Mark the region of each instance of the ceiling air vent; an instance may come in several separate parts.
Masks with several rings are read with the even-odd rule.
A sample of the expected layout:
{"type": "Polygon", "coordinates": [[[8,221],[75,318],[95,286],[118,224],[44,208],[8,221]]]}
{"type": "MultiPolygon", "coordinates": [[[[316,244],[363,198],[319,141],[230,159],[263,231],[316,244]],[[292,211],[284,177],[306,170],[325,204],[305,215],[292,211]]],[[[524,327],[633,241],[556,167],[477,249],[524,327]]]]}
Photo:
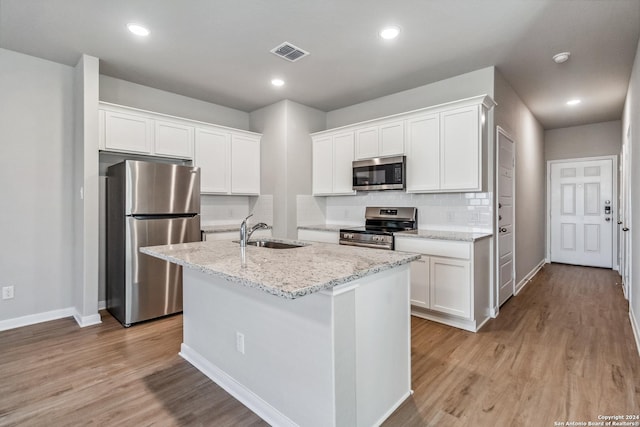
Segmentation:
{"type": "Polygon", "coordinates": [[[285,59],[291,62],[295,62],[305,56],[309,55],[309,53],[299,48],[288,42],[285,42],[271,50],[272,53],[285,59]]]}

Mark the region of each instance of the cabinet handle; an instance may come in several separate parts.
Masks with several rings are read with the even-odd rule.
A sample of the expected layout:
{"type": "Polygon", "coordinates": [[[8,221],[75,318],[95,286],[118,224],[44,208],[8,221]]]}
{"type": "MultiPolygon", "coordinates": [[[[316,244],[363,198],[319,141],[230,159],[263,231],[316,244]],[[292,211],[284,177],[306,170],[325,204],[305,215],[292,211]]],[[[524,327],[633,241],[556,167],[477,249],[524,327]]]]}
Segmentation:
{"type": "Polygon", "coordinates": [[[621,221],[617,221],[618,226],[619,225],[623,224],[623,222],[621,221]]]}
{"type": "Polygon", "coordinates": [[[622,230],[626,232],[627,231],[629,231],[629,228],[627,227],[623,227],[622,230]]]}
{"type": "Polygon", "coordinates": [[[499,230],[499,231],[505,233],[503,232],[507,232],[507,229],[505,227],[501,227],[499,230]]]}

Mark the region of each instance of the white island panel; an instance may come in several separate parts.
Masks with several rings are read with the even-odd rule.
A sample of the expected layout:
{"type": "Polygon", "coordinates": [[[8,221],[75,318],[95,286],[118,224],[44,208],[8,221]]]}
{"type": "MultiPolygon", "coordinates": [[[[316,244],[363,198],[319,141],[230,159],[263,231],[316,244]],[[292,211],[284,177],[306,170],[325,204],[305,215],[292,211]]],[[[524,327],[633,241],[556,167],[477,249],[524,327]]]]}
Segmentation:
{"type": "Polygon", "coordinates": [[[197,270],[184,269],[184,340],[181,355],[272,425],[331,426],[369,426],[381,423],[410,395],[409,270],[406,264],[334,288],[295,299],[278,298],[258,289],[234,285],[223,278],[212,276],[197,270]],[[237,333],[244,335],[244,354],[238,351],[237,333]]]}

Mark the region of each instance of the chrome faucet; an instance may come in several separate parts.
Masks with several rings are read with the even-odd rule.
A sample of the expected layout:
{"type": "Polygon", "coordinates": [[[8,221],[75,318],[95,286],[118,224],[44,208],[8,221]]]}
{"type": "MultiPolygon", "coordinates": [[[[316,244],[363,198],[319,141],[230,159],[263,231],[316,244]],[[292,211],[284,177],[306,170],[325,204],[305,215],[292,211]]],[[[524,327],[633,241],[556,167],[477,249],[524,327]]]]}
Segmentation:
{"type": "Polygon", "coordinates": [[[268,225],[262,222],[258,223],[253,226],[247,231],[247,226],[246,221],[254,214],[249,214],[242,222],[240,228],[240,247],[246,247],[247,242],[255,231],[259,229],[264,229],[268,228],[268,225]]]}

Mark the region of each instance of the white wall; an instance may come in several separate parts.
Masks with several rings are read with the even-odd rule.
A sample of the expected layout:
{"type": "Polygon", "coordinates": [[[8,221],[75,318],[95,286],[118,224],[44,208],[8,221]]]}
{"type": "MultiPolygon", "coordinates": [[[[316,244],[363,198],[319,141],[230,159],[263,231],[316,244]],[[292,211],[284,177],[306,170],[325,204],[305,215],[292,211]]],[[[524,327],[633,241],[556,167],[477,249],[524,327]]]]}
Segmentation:
{"type": "Polygon", "coordinates": [[[3,49],[0,49],[0,169],[0,197],[3,201],[0,211],[0,286],[15,285],[15,298],[11,300],[0,300],[0,321],[69,308],[74,305],[74,259],[73,160],[74,68],[3,49]]]}
{"type": "Polygon", "coordinates": [[[544,149],[544,133],[543,128],[500,72],[496,68],[495,77],[495,100],[498,104],[494,111],[494,120],[495,126],[500,126],[514,139],[515,145],[516,177],[516,196],[515,219],[516,245],[515,249],[516,265],[516,280],[517,284],[537,267],[545,257],[545,240],[546,230],[545,226],[546,184],[544,149]]]}
{"type": "Polygon", "coordinates": [[[570,159],[575,158],[605,156],[610,155],[619,155],[621,150],[622,136],[622,122],[618,120],[579,126],[546,130],[545,133],[545,160],[549,160],[570,159]]]}
{"type": "MultiPolygon", "coordinates": [[[[630,281],[631,294],[630,299],[630,311],[635,333],[640,333],[640,216],[640,182],[638,178],[640,169],[640,43],[639,43],[633,68],[623,114],[622,127],[623,138],[627,138],[627,129],[631,129],[631,165],[630,169],[631,179],[631,207],[632,211],[630,223],[625,224],[630,228],[631,248],[631,263],[632,267],[630,281]]],[[[640,337],[636,336],[637,342],[640,337]]]]}
{"type": "Polygon", "coordinates": [[[101,101],[113,103],[190,119],[246,130],[249,130],[249,114],[242,111],[164,91],[103,75],[100,75],[100,92],[99,96],[101,101]]]}
{"type": "Polygon", "coordinates": [[[327,128],[333,128],[363,121],[400,113],[484,94],[493,96],[494,78],[493,67],[485,68],[401,92],[328,112],[327,117],[327,128]]]}

